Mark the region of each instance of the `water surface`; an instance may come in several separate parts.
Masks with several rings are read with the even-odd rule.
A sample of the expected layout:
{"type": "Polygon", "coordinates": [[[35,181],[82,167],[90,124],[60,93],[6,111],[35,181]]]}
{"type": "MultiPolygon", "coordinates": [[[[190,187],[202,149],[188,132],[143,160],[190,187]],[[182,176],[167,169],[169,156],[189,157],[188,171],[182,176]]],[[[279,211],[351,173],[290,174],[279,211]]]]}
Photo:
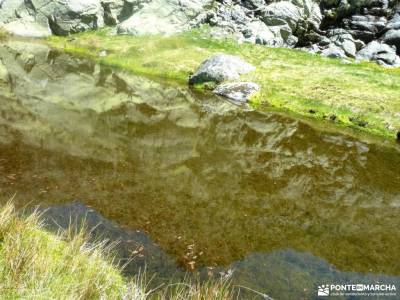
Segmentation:
{"type": "MultiPolygon", "coordinates": [[[[114,221],[127,230],[139,230],[146,233],[181,268],[204,270],[208,267],[228,269],[244,261],[254,265],[244,281],[249,286],[264,288],[270,295],[291,297],[288,281],[295,282],[299,292],[302,281],[297,280],[295,268],[290,263],[298,260],[330,270],[329,278],[339,270],[345,274],[373,274],[400,275],[400,151],[395,148],[386,148],[337,133],[319,130],[298,120],[273,113],[263,113],[240,107],[210,95],[199,95],[185,87],[179,87],[116,71],[109,68],[53,51],[45,46],[18,41],[11,41],[0,47],[2,66],[9,74],[0,84],[0,188],[2,199],[7,200],[15,193],[18,205],[41,205],[54,207],[78,201],[93,208],[106,219],[114,221]],[[284,285],[266,283],[267,273],[278,274],[277,264],[286,270],[278,280],[284,285]]],[[[321,274],[316,272],[311,276],[316,284],[321,274]]],[[[312,291],[305,289],[302,297],[308,297],[312,291]]],[[[312,274],[303,268],[301,274],[312,274]]]]}

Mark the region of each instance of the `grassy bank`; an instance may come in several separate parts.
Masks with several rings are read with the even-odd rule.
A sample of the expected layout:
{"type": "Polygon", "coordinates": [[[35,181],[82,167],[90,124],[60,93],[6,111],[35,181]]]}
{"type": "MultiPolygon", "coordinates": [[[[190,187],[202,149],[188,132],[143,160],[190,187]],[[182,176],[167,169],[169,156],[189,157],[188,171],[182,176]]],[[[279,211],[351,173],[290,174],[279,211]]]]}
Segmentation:
{"type": "Polygon", "coordinates": [[[256,71],[246,75],[241,79],[257,82],[261,87],[261,92],[251,100],[253,105],[261,109],[287,111],[303,117],[322,120],[342,126],[356,128],[375,135],[394,138],[400,127],[400,69],[388,69],[373,63],[357,63],[353,61],[343,62],[337,59],[324,58],[297,50],[278,48],[268,48],[263,46],[247,44],[240,45],[230,40],[218,41],[210,39],[205,32],[194,31],[170,37],[151,36],[147,37],[115,36],[108,35],[106,30],[95,32],[88,32],[65,38],[61,37],[50,37],[49,44],[70,53],[88,56],[102,63],[145,75],[169,80],[185,84],[189,75],[194,72],[201,62],[212,54],[222,52],[240,56],[257,67],[256,71]],[[102,57],[98,54],[103,50],[107,51],[107,56],[102,57]]]}
{"type": "Polygon", "coordinates": [[[33,214],[27,217],[21,217],[15,211],[13,205],[8,204],[0,209],[0,291],[1,299],[122,299],[133,299],[137,300],[150,299],[228,299],[232,297],[228,284],[224,281],[211,282],[200,284],[185,282],[163,287],[153,291],[146,290],[146,283],[142,275],[128,281],[121,274],[121,269],[113,264],[109,250],[101,244],[94,245],[87,243],[84,233],[74,234],[67,232],[56,235],[48,232],[42,228],[38,214],[33,214]]]}

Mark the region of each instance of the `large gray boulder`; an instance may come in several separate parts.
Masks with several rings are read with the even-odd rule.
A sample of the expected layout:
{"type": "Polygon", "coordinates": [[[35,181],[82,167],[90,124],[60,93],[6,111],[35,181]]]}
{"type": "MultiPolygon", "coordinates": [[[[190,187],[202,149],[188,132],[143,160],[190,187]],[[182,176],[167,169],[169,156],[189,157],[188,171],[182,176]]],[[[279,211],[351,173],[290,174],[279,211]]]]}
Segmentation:
{"type": "Polygon", "coordinates": [[[396,54],[396,50],[394,46],[390,46],[384,43],[376,41],[372,41],[364,48],[358,52],[356,58],[361,61],[365,60],[378,62],[380,64],[387,66],[400,66],[400,58],[396,54]]]}
{"type": "Polygon", "coordinates": [[[382,38],[385,43],[389,45],[393,45],[396,47],[398,55],[399,53],[400,55],[400,28],[398,29],[391,29],[384,34],[383,38],[382,38]]]}
{"type": "Polygon", "coordinates": [[[18,0],[3,0],[0,12],[0,24],[12,33],[17,35],[39,37],[45,36],[49,30],[56,35],[66,35],[92,29],[97,29],[104,26],[103,14],[104,14],[100,0],[67,0],[59,1],[37,0],[24,1],[18,0]],[[6,25],[10,23],[16,25],[6,25]]]}
{"type": "Polygon", "coordinates": [[[385,29],[387,30],[394,29],[400,29],[400,11],[394,15],[393,18],[391,18],[387,24],[385,29]]]}
{"type": "Polygon", "coordinates": [[[325,49],[321,51],[321,55],[326,57],[335,58],[345,58],[347,57],[345,51],[340,47],[332,43],[325,49]]]}
{"type": "Polygon", "coordinates": [[[256,83],[250,82],[232,82],[226,83],[221,84],[214,89],[212,93],[223,96],[237,103],[245,103],[249,100],[251,96],[258,92],[260,88],[256,83]]]}
{"type": "Polygon", "coordinates": [[[301,8],[295,5],[289,1],[281,1],[279,2],[275,2],[265,7],[263,11],[263,16],[262,20],[268,25],[271,26],[288,25],[294,31],[298,23],[302,16],[301,8]]]}
{"type": "Polygon", "coordinates": [[[11,22],[7,23],[3,25],[3,29],[5,30],[9,33],[13,35],[24,37],[39,38],[43,38],[47,37],[51,35],[51,31],[49,27],[45,25],[42,25],[36,22],[29,21],[22,19],[18,19],[11,22]]]}
{"type": "Polygon", "coordinates": [[[227,80],[235,80],[239,79],[241,74],[244,74],[252,71],[256,68],[249,64],[240,58],[235,56],[227,55],[223,54],[219,54],[211,57],[206,60],[201,64],[197,70],[189,79],[189,84],[199,84],[209,82],[220,83],[227,80]]]}
{"type": "Polygon", "coordinates": [[[355,40],[351,34],[346,30],[342,29],[336,29],[328,31],[327,35],[332,43],[339,48],[343,50],[346,56],[354,58],[356,56],[356,52],[358,51],[365,46],[365,43],[360,40],[355,40]]]}
{"type": "Polygon", "coordinates": [[[104,26],[103,13],[103,9],[99,0],[64,0],[64,2],[51,2],[49,5],[47,1],[39,0],[35,0],[38,2],[36,6],[39,10],[39,12],[47,16],[53,33],[59,35],[66,35],[92,29],[97,29],[104,26]]]}
{"type": "Polygon", "coordinates": [[[295,46],[300,38],[301,41],[305,34],[310,31],[318,29],[322,21],[322,17],[320,9],[316,2],[309,0],[293,0],[291,1],[283,1],[275,2],[262,9],[261,18],[271,29],[275,27],[282,32],[281,37],[290,46],[295,46]]]}
{"type": "Polygon", "coordinates": [[[190,23],[193,20],[201,13],[206,5],[211,2],[208,0],[152,0],[151,2],[144,5],[144,7],[134,14],[128,19],[118,25],[117,29],[119,34],[144,35],[150,35],[154,34],[169,35],[187,30],[191,28],[190,23]]]}
{"type": "Polygon", "coordinates": [[[242,32],[244,36],[246,41],[251,43],[265,45],[270,45],[271,41],[272,41],[276,38],[276,34],[264,23],[261,21],[257,20],[250,23],[246,27],[242,32]]]}
{"type": "Polygon", "coordinates": [[[114,26],[124,21],[130,17],[136,12],[143,7],[143,6],[148,0],[144,1],[138,0],[100,0],[104,10],[104,23],[109,26],[114,26]]]}

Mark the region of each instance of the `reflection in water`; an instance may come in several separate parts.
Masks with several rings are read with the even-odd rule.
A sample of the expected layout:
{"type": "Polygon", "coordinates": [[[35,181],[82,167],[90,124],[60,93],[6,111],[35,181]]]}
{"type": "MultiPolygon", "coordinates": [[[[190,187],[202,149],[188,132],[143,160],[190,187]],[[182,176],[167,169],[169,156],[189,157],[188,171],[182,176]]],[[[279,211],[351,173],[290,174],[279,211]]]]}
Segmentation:
{"type": "MultiPolygon", "coordinates": [[[[384,284],[400,286],[400,277],[349,272],[341,272],[324,260],[307,253],[291,250],[279,250],[268,253],[252,253],[226,267],[208,268],[200,268],[197,273],[200,277],[209,278],[210,274],[217,277],[221,274],[232,274],[232,282],[242,299],[264,299],[253,291],[258,291],[277,299],[307,299],[316,298],[317,286],[323,284],[384,284]]],[[[96,240],[105,240],[111,243],[118,242],[117,257],[122,260],[122,265],[129,261],[125,269],[127,274],[137,274],[139,270],[145,269],[152,277],[151,285],[155,287],[166,281],[182,280],[187,275],[183,270],[176,267],[172,258],[167,255],[141,231],[123,228],[99,215],[96,211],[80,203],[72,203],[64,205],[56,205],[39,209],[49,229],[69,228],[85,222],[87,229],[96,240]]]]}
{"type": "Polygon", "coordinates": [[[62,204],[78,199],[93,207],[106,217],[128,227],[144,230],[168,253],[177,257],[180,265],[210,266],[229,265],[252,252],[267,252],[290,248],[322,257],[342,270],[400,275],[400,221],[398,217],[400,210],[400,156],[398,150],[382,148],[338,134],[318,131],[299,121],[281,116],[241,109],[211,96],[199,96],[184,88],[160,84],[144,78],[116,72],[89,62],[53,52],[43,46],[14,41],[0,47],[0,57],[10,76],[0,86],[0,188],[4,200],[17,191],[21,206],[27,203],[62,204]]]}

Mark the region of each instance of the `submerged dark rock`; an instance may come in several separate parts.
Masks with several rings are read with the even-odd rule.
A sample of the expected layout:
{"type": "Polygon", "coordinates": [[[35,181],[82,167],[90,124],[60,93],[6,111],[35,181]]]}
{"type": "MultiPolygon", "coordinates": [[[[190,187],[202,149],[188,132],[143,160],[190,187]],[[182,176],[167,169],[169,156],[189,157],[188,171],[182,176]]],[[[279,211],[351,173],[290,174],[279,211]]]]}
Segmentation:
{"type": "Polygon", "coordinates": [[[106,218],[92,208],[78,201],[66,204],[50,206],[51,207],[40,206],[36,208],[45,224],[46,228],[52,231],[67,230],[67,229],[78,232],[83,227],[88,234],[91,242],[97,242],[101,241],[107,244],[116,244],[114,249],[121,264],[125,265],[124,271],[128,274],[137,274],[145,269],[152,274],[158,273],[158,276],[168,276],[168,279],[183,275],[183,271],[178,269],[175,259],[169,256],[142,231],[125,228],[106,218]]]}

